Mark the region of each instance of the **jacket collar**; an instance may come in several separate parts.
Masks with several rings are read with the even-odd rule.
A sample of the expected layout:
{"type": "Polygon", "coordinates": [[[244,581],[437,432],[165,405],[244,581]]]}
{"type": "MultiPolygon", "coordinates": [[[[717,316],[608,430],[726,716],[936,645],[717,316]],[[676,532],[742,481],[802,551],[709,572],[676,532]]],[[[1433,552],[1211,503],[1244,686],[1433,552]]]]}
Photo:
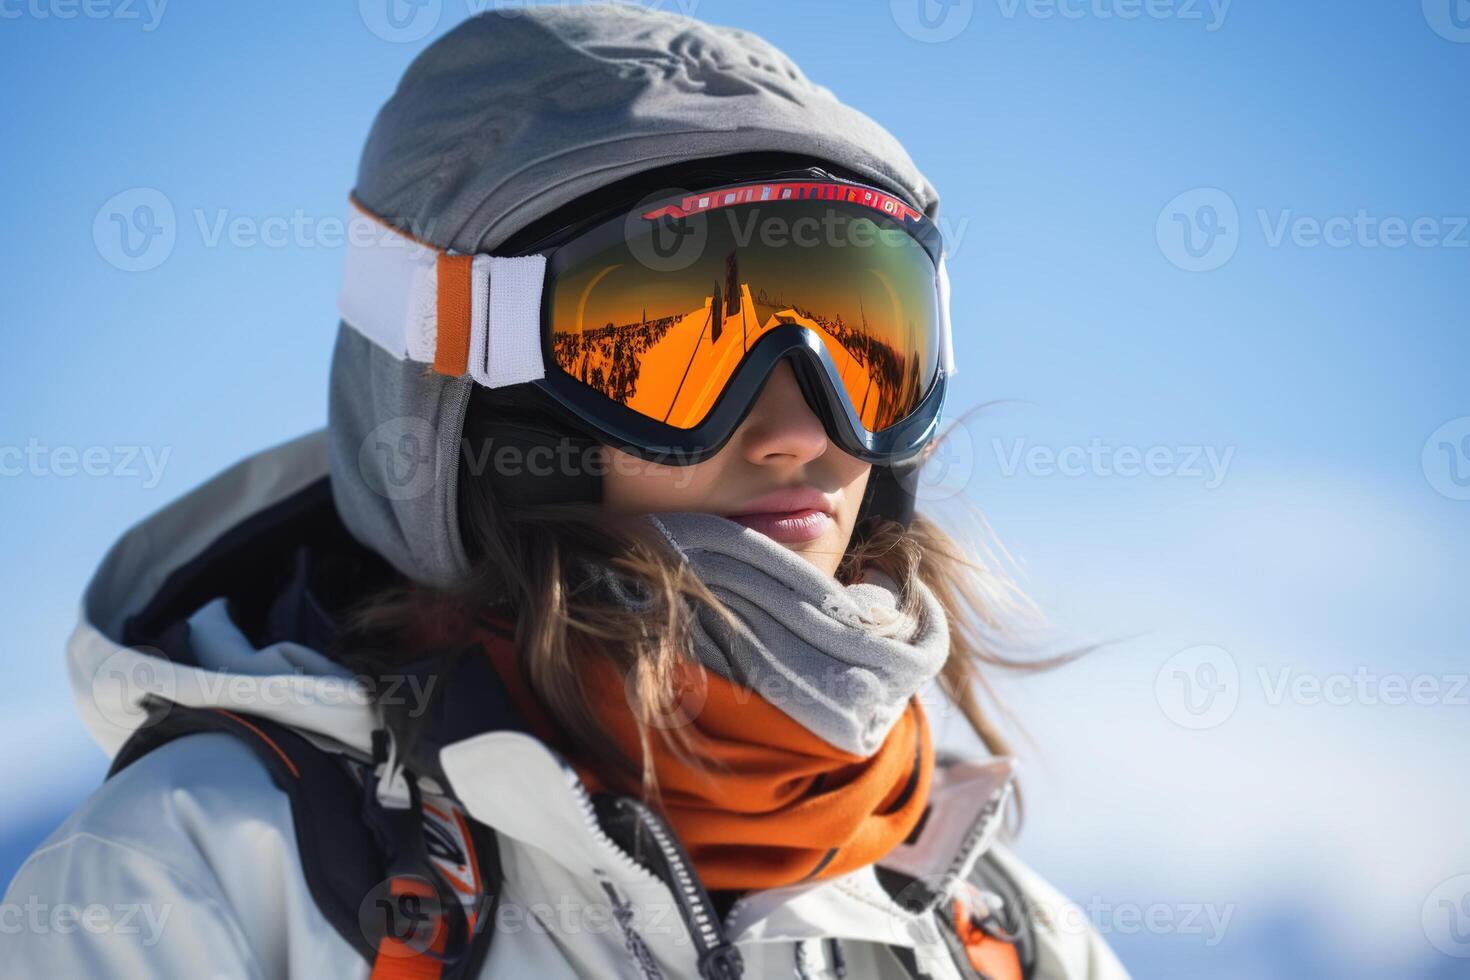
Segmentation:
{"type": "MultiPolygon", "coordinates": [[[[1001,758],[981,763],[945,760],[937,770],[929,812],[914,835],[877,865],[913,879],[915,885],[893,897],[881,883],[874,865],[831,879],[750,893],[735,904],[725,922],[726,940],[739,943],[833,937],[914,947],[925,942],[932,908],[962,881],[999,832],[1012,781],[1012,762],[1001,758]]],[[[556,861],[578,880],[609,879],[630,895],[653,903],[673,901],[663,881],[628,856],[600,830],[586,790],[573,770],[555,752],[530,735],[516,732],[487,732],[445,747],[440,754],[441,766],[453,792],[470,815],[516,844],[556,861]]]]}

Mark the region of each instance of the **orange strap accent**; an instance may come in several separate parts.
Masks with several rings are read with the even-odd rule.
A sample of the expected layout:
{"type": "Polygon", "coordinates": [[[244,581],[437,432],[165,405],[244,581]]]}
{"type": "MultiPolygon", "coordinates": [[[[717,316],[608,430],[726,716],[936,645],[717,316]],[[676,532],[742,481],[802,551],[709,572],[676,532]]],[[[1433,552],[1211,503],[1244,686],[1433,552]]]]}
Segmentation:
{"type": "Polygon", "coordinates": [[[226,716],[244,726],[262,739],[281,759],[295,778],[300,778],[300,772],[288,755],[281,749],[279,745],[262,730],[243,717],[239,715],[224,709],[215,709],[221,714],[226,716]]]}
{"type": "MultiPolygon", "coordinates": [[[[369,980],[438,980],[443,970],[443,961],[427,954],[408,942],[391,936],[385,936],[380,943],[369,980]]],[[[390,894],[395,897],[409,896],[432,897],[432,891],[425,882],[410,878],[397,877],[390,881],[390,894]]],[[[428,952],[443,953],[446,941],[448,928],[441,913],[432,917],[434,933],[428,947],[428,952]]]]}
{"type": "Polygon", "coordinates": [[[963,943],[971,966],[991,980],[1022,980],[1022,970],[1018,952],[1014,945],[991,936],[976,925],[962,902],[957,900],[953,904],[955,929],[963,943]]]}
{"type": "Polygon", "coordinates": [[[470,344],[471,316],[471,288],[473,255],[445,255],[441,254],[437,260],[437,331],[435,357],[433,367],[435,372],[457,377],[466,373],[470,344]]]}

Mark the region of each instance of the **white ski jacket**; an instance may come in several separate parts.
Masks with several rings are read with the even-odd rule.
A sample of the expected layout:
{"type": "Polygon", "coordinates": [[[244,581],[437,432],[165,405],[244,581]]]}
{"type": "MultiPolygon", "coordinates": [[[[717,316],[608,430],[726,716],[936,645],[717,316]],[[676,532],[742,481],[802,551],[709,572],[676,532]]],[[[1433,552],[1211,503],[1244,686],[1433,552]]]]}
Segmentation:
{"type": "MultiPolygon", "coordinates": [[[[423,780],[425,826],[440,843],[433,858],[473,914],[492,917],[494,931],[475,976],[549,979],[581,977],[977,977],[912,895],[964,895],[982,860],[1015,883],[1034,929],[1034,980],[1114,980],[1127,974],[1078,911],[996,842],[1012,773],[1007,760],[940,760],[928,814],[918,831],[879,865],[919,884],[896,901],[874,866],[827,881],[750,893],[721,919],[681,874],[659,874],[612,842],[573,771],[543,743],[519,731],[488,731],[441,747],[441,778],[423,780]],[[466,861],[465,828],[475,822],[492,829],[496,854],[466,861]],[[485,868],[497,855],[501,879],[494,908],[484,902],[485,868]],[[738,951],[739,971],[728,973],[730,959],[711,959],[714,948],[738,951]]],[[[215,731],[177,738],[137,758],[106,781],[23,865],[5,893],[6,908],[23,910],[26,928],[0,930],[0,973],[28,977],[369,977],[375,966],[319,905],[303,862],[301,814],[245,739],[215,731]]],[[[283,564],[260,550],[276,514],[320,525],[330,522],[325,441],[320,431],[248,458],[129,531],[109,552],[90,585],[67,653],[71,684],[86,725],[111,755],[147,720],[141,703],[226,711],[233,722],[261,732],[276,724],[335,757],[370,766],[381,712],[359,682],[316,650],[293,640],[256,646],[236,619],[257,619],[251,597],[207,595],[220,575],[247,582],[283,564]],[[180,609],[193,664],[121,643],[130,618],[162,605],[180,609]]],[[[359,909],[366,924],[377,908],[366,895],[359,909]]],[[[373,775],[392,780],[391,764],[373,775]]]]}

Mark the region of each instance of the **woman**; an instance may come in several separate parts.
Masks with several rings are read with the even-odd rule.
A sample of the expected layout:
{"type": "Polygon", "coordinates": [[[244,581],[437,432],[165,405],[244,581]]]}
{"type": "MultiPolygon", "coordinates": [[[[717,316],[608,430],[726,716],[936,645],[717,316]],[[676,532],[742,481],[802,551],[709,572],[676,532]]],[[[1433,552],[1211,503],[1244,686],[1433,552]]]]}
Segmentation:
{"type": "Polygon", "coordinates": [[[115,760],[109,779],[20,869],[6,901],[92,909],[92,927],[3,935],[4,959],[24,975],[817,977],[1119,977],[1123,970],[1078,914],[996,842],[1012,792],[1008,760],[965,761],[936,753],[919,693],[935,678],[994,749],[973,692],[986,652],[986,581],[914,507],[914,469],[936,433],[951,361],[936,195],[892,136],[806,79],[779,51],[743,33],[625,7],[574,6],[474,17],[433,45],[411,67],[370,133],[356,187],[326,430],[251,457],[134,529],[110,552],[89,589],[68,662],[84,717],[115,760]]]}

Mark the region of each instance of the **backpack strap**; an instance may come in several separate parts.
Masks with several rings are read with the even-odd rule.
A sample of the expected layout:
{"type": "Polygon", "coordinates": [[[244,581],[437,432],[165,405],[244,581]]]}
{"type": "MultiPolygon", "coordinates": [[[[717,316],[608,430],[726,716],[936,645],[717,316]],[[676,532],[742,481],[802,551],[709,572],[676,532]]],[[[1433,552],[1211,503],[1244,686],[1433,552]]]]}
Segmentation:
{"type": "MultiPolygon", "coordinates": [[[[885,865],[875,867],[878,879],[888,893],[913,913],[930,907],[937,939],[942,942],[960,975],[971,980],[1031,980],[1036,970],[1037,953],[1033,921],[1021,890],[988,850],[978,858],[965,883],[972,895],[942,899],[924,881],[885,865]],[[973,902],[974,892],[979,892],[983,902],[973,902]]],[[[889,949],[912,978],[924,978],[914,950],[891,944],[889,949]]]]}
{"type": "Polygon", "coordinates": [[[190,734],[221,733],[235,737],[250,749],[289,800],[303,874],[313,901],[334,930],[372,967],[375,980],[429,980],[475,976],[488,952],[501,884],[499,853],[493,830],[466,818],[453,801],[440,797],[426,803],[413,783],[411,808],[386,812],[376,802],[372,773],[366,767],[318,747],[284,725],[230,711],[161,704],[148,723],[136,730],[115,756],[108,779],[156,748],[190,734]],[[456,830],[452,835],[444,832],[446,822],[456,830]]]}
{"type": "Polygon", "coordinates": [[[969,882],[984,894],[986,908],[976,910],[957,900],[954,905],[952,927],[966,959],[980,975],[995,980],[1028,980],[1035,972],[1037,953],[1032,914],[1019,887],[988,851],[977,861],[969,882]]]}

